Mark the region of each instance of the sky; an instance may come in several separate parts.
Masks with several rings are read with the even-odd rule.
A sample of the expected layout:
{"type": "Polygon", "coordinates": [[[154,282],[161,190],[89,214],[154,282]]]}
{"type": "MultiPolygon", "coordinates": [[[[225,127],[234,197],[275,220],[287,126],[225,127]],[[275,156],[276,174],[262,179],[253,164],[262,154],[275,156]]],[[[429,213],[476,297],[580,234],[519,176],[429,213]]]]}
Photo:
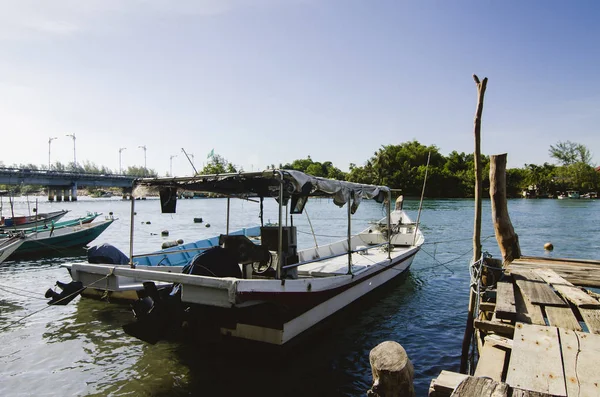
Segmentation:
{"type": "Polygon", "coordinates": [[[489,154],[508,153],[508,167],[554,162],[548,153],[549,146],[567,140],[587,145],[597,165],[600,161],[600,1],[515,0],[444,1],[364,0],[65,0],[0,0],[0,130],[2,134],[0,160],[6,166],[14,164],[48,164],[48,160],[66,163],[73,161],[73,143],[78,163],[86,161],[114,169],[145,165],[161,174],[190,175],[193,170],[182,149],[192,156],[197,169],[203,167],[211,150],[248,172],[310,156],[315,161],[330,161],[345,172],[351,163],[361,166],[381,147],[414,140],[437,147],[442,154],[474,151],[473,120],[478,96],[472,74],[488,79],[482,122],[482,153],[489,154]]]}

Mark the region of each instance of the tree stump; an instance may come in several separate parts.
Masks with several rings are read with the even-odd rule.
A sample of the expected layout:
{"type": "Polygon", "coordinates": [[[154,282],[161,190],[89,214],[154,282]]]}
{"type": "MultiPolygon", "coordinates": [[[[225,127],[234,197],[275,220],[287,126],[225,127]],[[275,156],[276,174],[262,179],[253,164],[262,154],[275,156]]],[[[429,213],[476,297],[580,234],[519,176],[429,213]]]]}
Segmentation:
{"type": "Polygon", "coordinates": [[[369,360],[372,368],[373,384],[371,389],[367,391],[367,396],[374,397],[390,397],[394,396],[411,397],[415,397],[414,386],[413,388],[414,369],[404,349],[399,343],[391,341],[387,341],[381,343],[370,351],[369,360]]]}

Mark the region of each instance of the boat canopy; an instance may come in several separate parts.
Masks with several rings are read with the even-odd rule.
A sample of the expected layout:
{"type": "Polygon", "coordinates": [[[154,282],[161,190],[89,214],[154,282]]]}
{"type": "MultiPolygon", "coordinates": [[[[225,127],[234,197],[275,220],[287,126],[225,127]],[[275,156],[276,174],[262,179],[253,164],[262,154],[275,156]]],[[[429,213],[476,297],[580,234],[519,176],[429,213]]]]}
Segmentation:
{"type": "Polygon", "coordinates": [[[390,191],[389,187],[361,184],[312,176],[299,171],[291,170],[268,170],[261,172],[255,172],[208,175],[199,175],[188,177],[142,178],[134,181],[134,196],[142,195],[143,188],[157,188],[162,195],[166,192],[173,195],[178,191],[189,191],[220,194],[230,197],[269,197],[278,198],[282,185],[284,201],[285,203],[291,197],[293,202],[304,201],[311,196],[322,196],[331,197],[336,205],[341,207],[351,200],[352,204],[351,212],[354,213],[363,199],[373,199],[381,203],[387,198],[390,191]]]}

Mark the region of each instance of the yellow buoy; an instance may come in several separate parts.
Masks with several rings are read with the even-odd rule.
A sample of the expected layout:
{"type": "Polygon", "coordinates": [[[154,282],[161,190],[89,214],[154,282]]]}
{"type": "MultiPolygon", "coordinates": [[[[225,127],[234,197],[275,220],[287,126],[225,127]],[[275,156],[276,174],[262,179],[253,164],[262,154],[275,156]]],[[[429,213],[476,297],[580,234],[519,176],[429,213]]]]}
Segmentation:
{"type": "Polygon", "coordinates": [[[552,249],[554,248],[552,243],[549,242],[544,244],[544,249],[550,251],[554,250],[552,249]]]}

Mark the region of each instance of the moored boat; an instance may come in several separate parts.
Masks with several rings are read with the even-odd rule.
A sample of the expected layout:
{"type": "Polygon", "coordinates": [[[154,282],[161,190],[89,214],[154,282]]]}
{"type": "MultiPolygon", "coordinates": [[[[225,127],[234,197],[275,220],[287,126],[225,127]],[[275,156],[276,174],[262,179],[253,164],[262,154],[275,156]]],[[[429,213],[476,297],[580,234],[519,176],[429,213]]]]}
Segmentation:
{"type": "Polygon", "coordinates": [[[102,221],[89,223],[78,223],[74,225],[57,228],[49,228],[45,230],[41,230],[34,233],[9,256],[10,260],[26,258],[34,258],[42,256],[61,254],[66,250],[83,247],[93,241],[113,223],[115,219],[112,217],[108,217],[102,221]]]}
{"type": "Polygon", "coordinates": [[[0,265],[17,249],[25,242],[28,237],[24,233],[20,233],[4,238],[0,239],[0,265]]]}
{"type": "Polygon", "coordinates": [[[395,210],[391,210],[391,190],[387,187],[352,183],[309,176],[298,171],[271,170],[263,172],[198,176],[186,178],[157,178],[136,180],[135,187],[157,187],[161,193],[161,204],[164,212],[175,212],[177,191],[199,191],[240,198],[257,197],[261,202],[261,225],[263,199],[275,199],[280,210],[277,226],[260,226],[260,245],[243,235],[220,234],[217,246],[208,248],[188,261],[185,266],[145,266],[136,264],[131,253],[129,265],[103,264],[72,264],[69,269],[73,280],[98,291],[119,292],[134,289],[142,299],[133,303],[137,321],[125,327],[126,332],[141,339],[154,342],[167,336],[167,330],[187,328],[196,336],[208,329],[224,335],[279,345],[285,344],[346,306],[402,274],[408,269],[424,240],[418,224],[412,221],[402,208],[402,200],[397,200],[395,210]],[[335,205],[347,207],[348,235],[340,241],[298,250],[296,228],[293,224],[294,215],[301,214],[310,197],[329,197],[335,205]],[[351,234],[352,217],[362,200],[371,199],[384,204],[388,214],[384,218],[357,234],[351,234]]]}
{"type": "Polygon", "coordinates": [[[2,217],[0,223],[0,231],[18,230],[29,229],[29,228],[47,225],[54,221],[57,221],[69,212],[68,210],[61,210],[47,213],[39,213],[35,215],[28,216],[2,217]]]}

